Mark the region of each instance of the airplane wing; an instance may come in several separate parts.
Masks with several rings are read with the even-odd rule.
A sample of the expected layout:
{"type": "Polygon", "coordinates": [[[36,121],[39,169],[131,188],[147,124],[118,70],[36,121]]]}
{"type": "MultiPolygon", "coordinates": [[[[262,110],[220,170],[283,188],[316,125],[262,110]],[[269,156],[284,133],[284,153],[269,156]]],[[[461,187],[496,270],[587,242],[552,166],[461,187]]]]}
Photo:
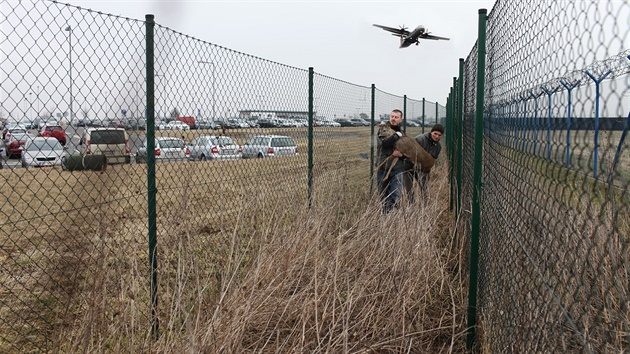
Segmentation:
{"type": "Polygon", "coordinates": [[[403,36],[407,36],[411,33],[405,29],[401,28],[394,28],[380,25],[374,24],[372,25],[379,28],[380,28],[386,31],[394,33],[396,35],[403,36]]]}
{"type": "Polygon", "coordinates": [[[449,40],[449,38],[436,36],[431,35],[427,33],[420,36],[420,38],[424,39],[437,40],[449,40]]]}

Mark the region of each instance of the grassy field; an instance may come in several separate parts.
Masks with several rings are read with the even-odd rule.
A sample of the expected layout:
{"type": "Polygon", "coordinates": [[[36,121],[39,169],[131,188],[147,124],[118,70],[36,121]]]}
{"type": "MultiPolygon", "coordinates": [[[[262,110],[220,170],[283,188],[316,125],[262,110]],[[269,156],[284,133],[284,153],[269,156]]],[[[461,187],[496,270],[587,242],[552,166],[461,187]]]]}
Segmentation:
{"type": "MultiPolygon", "coordinates": [[[[151,336],[150,279],[148,248],[146,165],[137,164],[110,166],[104,172],[82,171],[66,172],[59,168],[0,170],[5,182],[0,187],[7,200],[0,214],[0,276],[2,287],[0,352],[206,352],[464,352],[467,305],[466,240],[455,238],[454,229],[462,226],[449,211],[446,154],[441,156],[432,174],[427,208],[411,203],[388,215],[381,215],[378,201],[372,197],[369,175],[370,128],[315,129],[312,207],[308,209],[306,129],[277,129],[274,133],[292,135],[299,144],[300,155],[286,158],[170,163],[156,165],[157,210],[158,304],[159,338],[155,341],[151,336]]],[[[503,198],[488,199],[487,215],[512,216],[525,233],[541,228],[534,214],[519,218],[515,199],[534,200],[541,191],[557,190],[536,171],[520,172],[527,184],[507,177],[503,198]]],[[[482,353],[501,348],[490,334],[504,333],[489,311],[480,328],[482,353]]],[[[564,233],[561,239],[574,245],[563,254],[566,261],[585,256],[599,241],[582,244],[564,233]]],[[[513,258],[525,265],[515,244],[501,252],[505,267],[512,266],[513,258]]],[[[577,299],[596,302],[606,284],[586,288],[577,299]]],[[[242,130],[230,133],[240,144],[259,131],[242,130]]],[[[523,283],[508,297],[527,307],[528,293],[517,293],[523,283]]],[[[573,231],[589,230],[592,220],[583,215],[573,231]]],[[[563,273],[569,285],[582,286],[580,281],[563,273]]],[[[508,163],[500,172],[509,177],[514,166],[508,163]]],[[[620,276],[605,272],[605,279],[617,281],[620,276]]],[[[554,263],[547,263],[543,269],[553,275],[554,263]]],[[[188,141],[203,132],[186,132],[188,141]]],[[[613,348],[628,348],[622,338],[613,348]]],[[[598,317],[582,316],[583,321],[599,321],[598,317]]],[[[408,129],[408,135],[417,135],[421,128],[408,129]]],[[[463,206],[464,219],[469,216],[470,206],[463,206]]],[[[628,299],[622,291],[611,299],[628,299]]],[[[554,232],[544,232],[545,237],[554,238],[554,232]]],[[[496,233],[505,226],[493,224],[496,233]]],[[[535,318],[541,310],[527,312],[535,318]]]]}
{"type": "MultiPolygon", "coordinates": [[[[18,302],[4,302],[0,310],[6,323],[0,346],[4,351],[36,350],[50,347],[70,349],[116,346],[123,351],[142,351],[154,345],[147,337],[151,312],[148,304],[147,217],[146,165],[113,165],[103,172],[83,171],[67,172],[58,168],[1,170],[5,182],[1,188],[8,201],[0,217],[3,226],[0,238],[2,246],[1,271],[4,298],[15,298],[18,302]]],[[[235,289],[252,270],[255,261],[275,242],[294,242],[295,233],[307,238],[315,237],[311,228],[319,229],[316,233],[331,233],[323,241],[355,226],[359,218],[376,217],[380,213],[374,208],[365,215],[368,206],[373,204],[370,194],[369,161],[360,155],[369,153],[369,128],[317,130],[320,138],[314,142],[315,156],[313,207],[309,212],[307,205],[306,143],[305,132],[291,132],[300,145],[301,155],[291,158],[158,164],[156,168],[157,194],[157,217],[160,294],[159,316],[164,340],[173,340],[171,330],[179,332],[199,306],[210,306],[214,312],[218,302],[235,289]]],[[[188,346],[192,331],[180,345],[188,346]]]]}

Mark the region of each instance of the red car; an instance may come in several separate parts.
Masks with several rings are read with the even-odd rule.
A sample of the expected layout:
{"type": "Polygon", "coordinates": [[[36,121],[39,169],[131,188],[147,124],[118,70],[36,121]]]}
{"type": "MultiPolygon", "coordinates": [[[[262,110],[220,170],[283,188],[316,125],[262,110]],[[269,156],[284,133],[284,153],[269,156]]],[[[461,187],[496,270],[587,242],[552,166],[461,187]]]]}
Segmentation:
{"type": "Polygon", "coordinates": [[[65,132],[61,126],[59,125],[44,125],[41,130],[39,134],[39,136],[44,137],[53,137],[57,139],[62,145],[66,145],[66,136],[65,132]]]}
{"type": "Polygon", "coordinates": [[[20,147],[24,145],[28,139],[34,138],[31,134],[24,133],[16,133],[12,134],[6,146],[6,154],[9,158],[21,156],[21,151],[20,147]]]}

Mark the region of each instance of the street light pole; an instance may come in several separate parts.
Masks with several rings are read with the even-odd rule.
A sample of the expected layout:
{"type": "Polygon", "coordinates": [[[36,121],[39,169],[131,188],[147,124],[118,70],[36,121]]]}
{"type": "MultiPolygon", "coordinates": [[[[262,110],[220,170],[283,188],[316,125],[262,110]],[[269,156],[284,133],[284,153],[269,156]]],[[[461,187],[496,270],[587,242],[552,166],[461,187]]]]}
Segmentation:
{"type": "MultiPolygon", "coordinates": [[[[206,64],[210,64],[211,65],[212,85],[212,126],[214,130],[214,123],[216,111],[215,110],[215,90],[216,92],[215,85],[215,63],[212,61],[198,61],[198,63],[206,64]]],[[[225,121],[225,117],[223,117],[222,128],[224,129],[225,124],[224,119],[225,121]]]]}
{"type": "Polygon", "coordinates": [[[72,122],[73,116],[73,105],[72,84],[72,55],[71,57],[72,49],[71,37],[72,31],[71,26],[68,25],[65,29],[65,31],[68,31],[69,49],[69,75],[70,81],[69,85],[70,97],[70,105],[69,109],[70,111],[70,115],[69,119],[71,123],[72,122]]]}
{"type": "Polygon", "coordinates": [[[140,89],[136,90],[135,85],[136,81],[127,80],[126,83],[131,83],[132,85],[132,90],[134,91],[134,95],[130,98],[132,98],[132,105],[134,108],[132,111],[130,108],[131,114],[133,119],[137,119],[139,115],[139,102],[138,104],[139,93],[140,89]],[[138,114],[138,116],[135,115],[138,114]]]}

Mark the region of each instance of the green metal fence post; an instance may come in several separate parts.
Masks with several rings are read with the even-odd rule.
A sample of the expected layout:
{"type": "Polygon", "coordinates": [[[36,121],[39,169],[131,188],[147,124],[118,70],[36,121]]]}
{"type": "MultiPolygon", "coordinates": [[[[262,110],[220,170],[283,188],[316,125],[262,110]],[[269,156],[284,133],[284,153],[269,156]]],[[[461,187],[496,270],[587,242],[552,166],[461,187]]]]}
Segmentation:
{"type": "MultiPolygon", "coordinates": [[[[157,340],[159,336],[159,325],[157,315],[158,298],[157,287],[157,262],[156,247],[157,243],[156,230],[156,197],[155,154],[147,153],[147,163],[148,167],[147,172],[148,204],[148,228],[149,256],[151,275],[151,319],[152,323],[151,330],[153,337],[157,340]]],[[[154,130],[155,122],[155,115],[154,106],[155,102],[154,89],[154,26],[155,28],[154,15],[145,15],[146,21],[146,89],[147,94],[146,101],[146,127],[147,151],[151,152],[155,150],[155,134],[154,130]]]]}
{"type": "Polygon", "coordinates": [[[439,105],[437,101],[435,104],[435,123],[439,123],[439,115],[438,117],[439,113],[439,109],[438,111],[439,105]]]}
{"type": "Polygon", "coordinates": [[[423,96],[422,103],[422,132],[424,135],[425,131],[425,104],[426,102],[424,97],[423,96]]]}
{"type": "Polygon", "coordinates": [[[451,90],[450,105],[449,113],[447,117],[447,125],[446,129],[447,135],[446,137],[449,148],[448,150],[449,156],[449,184],[450,188],[449,209],[452,212],[454,209],[455,201],[455,197],[454,172],[455,150],[453,142],[454,142],[454,127],[456,106],[457,86],[457,78],[453,76],[453,85],[451,90]]]}
{"type": "Polygon", "coordinates": [[[308,164],[308,206],[310,211],[312,203],[312,195],[313,173],[313,98],[313,86],[314,72],[313,67],[309,67],[308,97],[308,164]]]}
{"type": "MultiPolygon", "coordinates": [[[[461,208],[461,190],[463,161],[463,146],[462,142],[463,136],[463,88],[464,72],[463,74],[464,64],[464,58],[459,58],[459,78],[458,83],[457,106],[457,112],[456,127],[457,131],[455,136],[456,144],[457,171],[456,172],[457,197],[456,206],[456,220],[459,220],[461,208]]],[[[455,230],[455,235],[457,235],[457,227],[455,230]]]]}
{"type": "Polygon", "coordinates": [[[403,106],[403,133],[407,134],[406,133],[407,117],[407,95],[404,95],[403,106]]]}
{"type": "Polygon", "coordinates": [[[375,151],[374,142],[375,118],[375,84],[371,84],[371,122],[370,145],[370,196],[373,192],[373,185],[372,181],[374,180],[374,155],[375,151]]]}
{"type": "Polygon", "coordinates": [[[478,47],[477,80],[477,88],[475,114],[475,148],[473,180],[471,244],[470,267],[469,301],[468,308],[468,324],[467,349],[471,351],[474,342],[477,310],[478,264],[479,252],[480,216],[480,200],[482,184],[482,163],[484,108],[485,67],[486,45],[486,31],[487,9],[479,9],[478,47]]]}

